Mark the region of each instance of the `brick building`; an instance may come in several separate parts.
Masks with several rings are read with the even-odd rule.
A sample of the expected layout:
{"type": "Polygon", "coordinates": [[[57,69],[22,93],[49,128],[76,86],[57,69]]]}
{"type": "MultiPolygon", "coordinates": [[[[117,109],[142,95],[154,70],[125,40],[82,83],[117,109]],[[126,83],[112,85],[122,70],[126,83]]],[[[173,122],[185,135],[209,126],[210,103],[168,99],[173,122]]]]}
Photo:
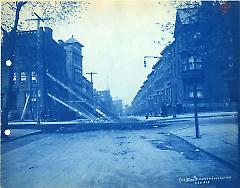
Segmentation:
{"type": "MultiPolygon", "coordinates": [[[[39,30],[23,31],[17,33],[17,37],[15,51],[15,60],[13,64],[14,73],[13,78],[13,88],[11,104],[10,117],[15,120],[20,119],[29,119],[46,118],[51,115],[55,114],[53,119],[57,118],[58,114],[64,113],[68,114],[68,110],[64,108],[60,105],[52,101],[47,97],[47,93],[57,93],[60,88],[56,85],[52,85],[48,80],[46,73],[52,74],[57,78],[67,82],[68,79],[66,75],[65,60],[66,59],[65,50],[58,45],[59,44],[52,39],[52,30],[49,28],[40,28],[39,30]]],[[[6,100],[8,87],[8,72],[5,72],[5,67],[2,67],[2,107],[3,109],[6,100]]],[[[66,91],[59,93],[59,97],[67,99],[68,95],[66,91]]],[[[3,41],[2,50],[2,57],[6,53],[5,48],[5,44],[3,41]]]]}
{"type": "MultiPolygon", "coordinates": [[[[67,120],[77,118],[83,118],[92,119],[106,115],[101,110],[101,108],[97,110],[97,106],[94,102],[92,96],[92,85],[82,74],[82,45],[72,37],[64,43],[63,41],[56,42],[52,37],[52,30],[48,27],[30,31],[18,31],[15,50],[15,59],[13,63],[13,92],[11,92],[11,100],[9,118],[16,120],[67,120]]],[[[5,63],[2,63],[2,91],[1,89],[2,110],[5,108],[6,101],[9,85],[8,81],[9,75],[5,63]]],[[[4,36],[2,43],[2,59],[5,59],[3,55],[7,53],[7,36],[4,36]]]]}
{"type": "Polygon", "coordinates": [[[227,10],[223,12],[220,5],[215,4],[212,2],[202,2],[201,6],[190,8],[186,8],[177,10],[174,35],[175,40],[161,52],[161,57],[157,63],[153,66],[153,70],[148,76],[147,80],[143,84],[132,102],[132,109],[135,114],[160,114],[161,110],[161,105],[167,105],[170,114],[174,103],[179,106],[179,112],[182,107],[185,112],[193,111],[193,98],[195,92],[197,97],[199,110],[203,111],[222,110],[228,110],[229,104],[231,109],[235,109],[237,100],[237,90],[233,88],[237,86],[238,72],[239,28],[239,18],[238,16],[239,6],[238,2],[231,3],[227,10]]]}
{"type": "Polygon", "coordinates": [[[92,93],[93,87],[92,83],[86,79],[83,75],[83,60],[82,49],[84,46],[72,36],[73,37],[69,38],[66,42],[64,42],[61,40],[58,41],[59,44],[64,47],[64,48],[66,52],[66,69],[69,80],[69,84],[77,90],[80,90],[80,92],[85,94],[87,97],[91,97],[92,93]]]}

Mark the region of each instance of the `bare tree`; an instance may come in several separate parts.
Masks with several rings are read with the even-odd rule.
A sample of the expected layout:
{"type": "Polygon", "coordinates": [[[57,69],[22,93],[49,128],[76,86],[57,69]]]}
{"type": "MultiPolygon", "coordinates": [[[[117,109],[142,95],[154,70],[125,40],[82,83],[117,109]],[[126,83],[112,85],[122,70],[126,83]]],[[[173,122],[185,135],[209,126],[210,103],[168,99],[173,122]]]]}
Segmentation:
{"type": "Polygon", "coordinates": [[[1,122],[2,120],[1,129],[1,133],[3,137],[4,131],[8,126],[8,116],[10,108],[10,104],[12,96],[13,82],[13,76],[15,59],[14,55],[16,42],[17,32],[22,29],[30,29],[34,25],[30,25],[25,19],[36,19],[36,16],[40,16],[42,18],[47,18],[48,21],[45,24],[49,26],[52,26],[58,23],[64,23],[68,24],[76,21],[81,18],[81,16],[87,9],[90,3],[82,1],[25,1],[18,1],[14,2],[6,1],[1,3],[1,25],[2,43],[4,46],[4,54],[1,55],[1,70],[7,70],[8,74],[8,88],[6,100],[4,107],[1,112],[1,122]],[[12,62],[12,66],[6,66],[6,61],[9,60],[12,62]]]}

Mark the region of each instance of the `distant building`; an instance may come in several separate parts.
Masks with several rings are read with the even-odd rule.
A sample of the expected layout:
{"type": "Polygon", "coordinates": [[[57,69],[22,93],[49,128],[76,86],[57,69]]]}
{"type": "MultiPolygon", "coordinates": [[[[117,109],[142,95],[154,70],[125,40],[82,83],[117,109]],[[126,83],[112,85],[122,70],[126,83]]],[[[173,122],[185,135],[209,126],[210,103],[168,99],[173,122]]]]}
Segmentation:
{"type": "Polygon", "coordinates": [[[110,95],[110,90],[104,90],[102,91],[96,91],[94,95],[95,101],[105,108],[106,110],[111,111],[112,107],[112,102],[113,104],[111,93],[110,95]]]}
{"type": "Polygon", "coordinates": [[[117,100],[113,100],[112,103],[113,103],[112,106],[112,113],[117,114],[115,115],[122,116],[123,114],[123,105],[122,100],[118,99],[117,100]]]}
{"type": "Polygon", "coordinates": [[[193,98],[195,92],[198,102],[198,107],[200,111],[223,110],[228,110],[228,102],[232,109],[236,109],[237,95],[239,90],[233,87],[238,87],[237,66],[239,61],[238,57],[239,47],[239,18],[238,14],[239,6],[239,2],[228,2],[232,4],[229,9],[223,13],[220,8],[212,2],[202,2],[202,5],[197,7],[181,9],[177,10],[174,35],[175,40],[162,51],[160,60],[155,64],[151,73],[149,74],[147,79],[143,84],[132,102],[132,109],[134,114],[144,114],[161,115],[161,105],[166,105],[169,113],[171,113],[173,105],[177,105],[180,112],[184,110],[185,112],[193,110],[193,98]]]}
{"type": "Polygon", "coordinates": [[[125,105],[124,108],[124,115],[127,116],[133,115],[132,108],[133,107],[129,105],[125,105]]]}
{"type": "Polygon", "coordinates": [[[154,65],[151,73],[147,76],[147,80],[143,84],[134,99],[132,103],[132,109],[135,114],[148,114],[157,115],[161,113],[161,105],[164,104],[168,105],[173,103],[178,100],[180,102],[181,92],[180,94],[181,79],[179,79],[179,73],[177,72],[179,69],[176,58],[175,42],[173,42],[164,49],[161,53],[161,57],[158,62],[154,65]]]}

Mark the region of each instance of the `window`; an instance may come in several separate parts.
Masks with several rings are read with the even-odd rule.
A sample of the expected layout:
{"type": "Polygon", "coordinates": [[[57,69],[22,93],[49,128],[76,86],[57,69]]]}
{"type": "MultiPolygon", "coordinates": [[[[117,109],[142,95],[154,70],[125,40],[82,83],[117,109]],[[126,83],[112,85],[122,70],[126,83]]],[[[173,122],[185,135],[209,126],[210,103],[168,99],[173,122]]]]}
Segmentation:
{"type": "Polygon", "coordinates": [[[14,72],[13,77],[13,82],[16,83],[17,81],[17,74],[18,73],[14,72]]]}
{"type": "Polygon", "coordinates": [[[202,64],[198,62],[196,62],[195,65],[195,69],[201,69],[202,68],[202,64]]]}
{"type": "Polygon", "coordinates": [[[200,57],[196,57],[195,69],[201,69],[202,67],[202,58],[200,57]]]}
{"type": "Polygon", "coordinates": [[[185,71],[187,70],[187,63],[184,61],[182,65],[182,70],[185,71]]]}
{"type": "Polygon", "coordinates": [[[74,79],[76,83],[81,83],[81,70],[75,70],[74,73],[74,79]]]}
{"type": "Polygon", "coordinates": [[[191,91],[189,93],[189,98],[193,98],[194,97],[194,93],[195,92],[191,91]]]}
{"type": "Polygon", "coordinates": [[[194,39],[198,39],[200,37],[201,33],[200,32],[196,32],[193,37],[194,39]]]}
{"type": "Polygon", "coordinates": [[[198,90],[197,93],[197,97],[199,98],[203,98],[203,95],[202,90],[198,90]]]}
{"type": "MultiPolygon", "coordinates": [[[[197,69],[201,69],[202,67],[202,61],[201,57],[196,57],[192,56],[188,58],[188,66],[189,70],[197,69]]],[[[187,68],[187,66],[182,68],[186,68],[182,70],[186,70],[187,68]]]]}
{"type": "Polygon", "coordinates": [[[21,72],[21,78],[20,79],[22,83],[25,83],[27,80],[27,73],[25,72],[21,72]]]}
{"type": "MultiPolygon", "coordinates": [[[[196,94],[197,98],[203,98],[204,97],[203,93],[203,89],[202,84],[198,84],[196,87],[196,94]]],[[[192,85],[188,86],[187,90],[187,94],[189,98],[194,98],[194,87],[195,86],[192,85]]]]}
{"type": "Polygon", "coordinates": [[[194,57],[192,56],[191,57],[190,56],[188,60],[189,66],[190,71],[191,70],[195,68],[194,63],[194,57]]]}
{"type": "Polygon", "coordinates": [[[32,72],[31,75],[32,84],[33,83],[37,83],[37,76],[36,72],[32,72]]]}
{"type": "Polygon", "coordinates": [[[202,62],[202,58],[198,56],[197,58],[196,56],[196,62],[202,62]]]}
{"type": "Polygon", "coordinates": [[[190,63],[194,62],[194,57],[192,56],[190,56],[188,60],[189,60],[189,64],[190,63]]]}

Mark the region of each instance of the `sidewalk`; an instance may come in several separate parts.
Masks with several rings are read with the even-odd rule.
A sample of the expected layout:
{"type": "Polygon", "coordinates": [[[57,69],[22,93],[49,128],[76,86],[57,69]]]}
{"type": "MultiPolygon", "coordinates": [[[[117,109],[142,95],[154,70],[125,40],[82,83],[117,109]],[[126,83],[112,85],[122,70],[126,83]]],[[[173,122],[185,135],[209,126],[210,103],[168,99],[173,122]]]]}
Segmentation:
{"type": "Polygon", "coordinates": [[[183,129],[178,129],[171,131],[171,133],[183,138],[184,139],[189,142],[208,153],[218,158],[222,159],[222,161],[227,163],[231,166],[237,167],[238,161],[238,125],[229,123],[227,124],[221,123],[223,124],[210,124],[212,125],[204,124],[206,125],[202,124],[200,126],[200,134],[201,138],[195,138],[195,128],[194,126],[182,128],[183,129]]]}
{"type": "MultiPolygon", "coordinates": [[[[174,119],[172,115],[167,116],[169,117],[153,116],[148,116],[148,117],[147,121],[164,120],[178,120],[185,119],[194,118],[194,113],[185,113],[187,114],[183,114],[177,115],[176,119],[175,117],[174,119]]],[[[237,112],[200,112],[199,114],[198,112],[198,117],[201,118],[215,117],[226,116],[237,116],[237,112]]],[[[144,116],[131,116],[137,119],[138,120],[142,121],[146,120],[146,117],[144,116]]]]}
{"type": "Polygon", "coordinates": [[[18,139],[19,138],[25,137],[30,135],[39,134],[41,133],[41,130],[25,129],[10,129],[10,135],[5,137],[3,137],[1,138],[1,142],[5,142],[18,139]]]}

